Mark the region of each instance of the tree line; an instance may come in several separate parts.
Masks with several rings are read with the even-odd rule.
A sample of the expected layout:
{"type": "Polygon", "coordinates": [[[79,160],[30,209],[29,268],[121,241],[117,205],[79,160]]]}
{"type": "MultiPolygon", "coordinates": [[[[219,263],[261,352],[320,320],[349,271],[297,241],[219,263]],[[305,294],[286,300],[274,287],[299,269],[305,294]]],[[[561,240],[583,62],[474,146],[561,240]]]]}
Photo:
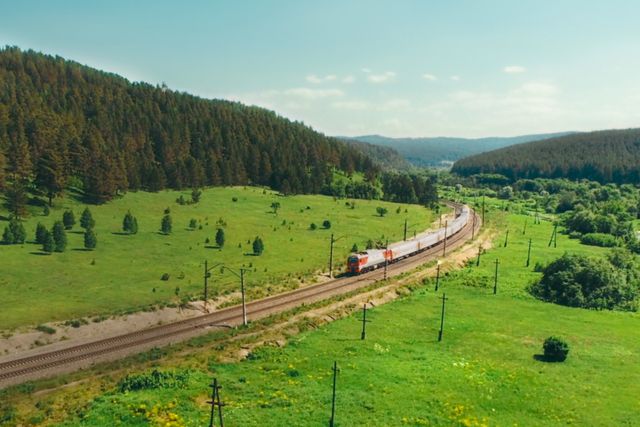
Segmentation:
{"type": "Polygon", "coordinates": [[[494,179],[500,178],[496,174],[511,182],[521,179],[546,178],[567,178],[573,180],[587,179],[603,183],[640,183],[640,129],[625,129],[573,134],[561,137],[511,146],[461,159],[454,164],[452,172],[465,176],[475,175],[485,179],[492,175],[494,179]]]}
{"type": "Polygon", "coordinates": [[[90,202],[106,202],[120,192],[139,189],[157,191],[166,188],[194,188],[210,185],[265,185],[286,193],[317,193],[332,180],[332,169],[337,168],[349,174],[359,171],[374,177],[378,169],[368,157],[337,139],[324,136],[300,122],[293,122],[265,109],[219,100],[209,100],[144,83],[132,83],[119,76],[90,68],[68,60],[14,47],[0,49],[0,188],[4,188],[11,210],[24,206],[27,191],[41,191],[50,201],[69,187],[81,189],[90,202]]]}

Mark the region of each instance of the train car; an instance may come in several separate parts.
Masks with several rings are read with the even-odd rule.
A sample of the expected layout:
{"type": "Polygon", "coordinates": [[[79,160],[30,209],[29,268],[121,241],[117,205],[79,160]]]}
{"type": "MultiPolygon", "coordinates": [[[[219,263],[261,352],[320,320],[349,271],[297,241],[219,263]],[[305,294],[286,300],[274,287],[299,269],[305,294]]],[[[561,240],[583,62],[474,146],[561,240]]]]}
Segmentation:
{"type": "Polygon", "coordinates": [[[376,269],[382,266],[386,263],[391,263],[414,255],[430,248],[441,242],[445,237],[449,238],[464,228],[469,220],[471,211],[469,207],[465,205],[458,210],[456,207],[456,217],[449,223],[435,231],[422,233],[407,241],[397,242],[390,245],[385,249],[372,249],[357,253],[352,253],[347,260],[347,272],[350,274],[359,274],[376,269]]]}

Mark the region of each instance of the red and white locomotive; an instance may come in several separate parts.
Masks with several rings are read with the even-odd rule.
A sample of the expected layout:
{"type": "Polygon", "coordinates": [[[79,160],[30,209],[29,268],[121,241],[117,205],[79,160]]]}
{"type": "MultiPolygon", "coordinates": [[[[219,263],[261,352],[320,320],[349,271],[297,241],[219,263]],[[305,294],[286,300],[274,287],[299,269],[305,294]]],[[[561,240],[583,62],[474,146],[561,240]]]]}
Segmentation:
{"type": "Polygon", "coordinates": [[[456,209],[457,215],[454,220],[445,227],[442,227],[437,230],[420,234],[408,240],[391,244],[385,249],[371,249],[361,252],[352,254],[348,257],[347,264],[347,272],[350,274],[358,274],[373,270],[379,267],[384,266],[385,262],[390,263],[412,256],[436,245],[442,241],[446,234],[447,239],[454,235],[464,228],[470,218],[471,212],[468,206],[464,205],[459,209],[456,209]]]}

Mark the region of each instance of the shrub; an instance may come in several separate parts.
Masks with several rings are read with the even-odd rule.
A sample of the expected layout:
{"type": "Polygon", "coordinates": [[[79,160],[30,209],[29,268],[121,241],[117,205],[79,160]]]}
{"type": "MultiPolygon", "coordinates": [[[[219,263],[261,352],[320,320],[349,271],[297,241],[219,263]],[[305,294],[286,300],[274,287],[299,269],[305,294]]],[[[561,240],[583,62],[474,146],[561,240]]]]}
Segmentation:
{"type": "Polygon", "coordinates": [[[163,372],[156,370],[151,371],[153,372],[140,374],[128,375],[118,384],[118,389],[120,392],[135,391],[148,389],[169,388],[181,388],[185,387],[190,376],[188,371],[179,373],[171,372],[163,372]]]}
{"type": "Polygon", "coordinates": [[[385,217],[383,216],[386,215],[388,211],[388,209],[383,207],[377,207],[376,210],[377,214],[381,217],[385,217]]]}
{"type": "Polygon", "coordinates": [[[191,195],[192,203],[196,204],[197,202],[198,204],[201,199],[202,191],[198,189],[193,189],[191,193],[191,195]]]}
{"type": "Polygon", "coordinates": [[[43,239],[42,246],[43,244],[42,250],[47,253],[49,253],[53,252],[55,243],[52,234],[47,230],[45,230],[45,235],[44,233],[43,239]]]}
{"type": "Polygon", "coordinates": [[[161,280],[164,281],[168,281],[170,277],[169,273],[164,273],[163,275],[162,273],[161,280]]]}
{"type": "Polygon", "coordinates": [[[356,253],[359,251],[358,248],[357,244],[355,243],[354,243],[351,249],[351,252],[356,253]]]}
{"type": "Polygon", "coordinates": [[[331,227],[331,222],[328,220],[324,220],[322,224],[323,228],[328,229],[332,228],[331,227]]]}
{"type": "Polygon", "coordinates": [[[220,248],[222,248],[224,247],[225,239],[225,234],[223,229],[222,228],[218,228],[215,238],[217,246],[220,248]]]}
{"type": "Polygon", "coordinates": [[[197,220],[193,218],[191,218],[189,224],[189,228],[192,229],[192,230],[197,228],[197,220]]]}
{"type": "Polygon", "coordinates": [[[48,334],[54,334],[56,333],[56,329],[53,328],[46,325],[38,325],[35,329],[41,332],[48,334]]]}
{"type": "Polygon", "coordinates": [[[181,204],[179,205],[184,205],[186,204],[186,200],[185,200],[183,195],[181,195],[176,199],[176,203],[181,204]]]}
{"type": "Polygon", "coordinates": [[[84,248],[92,250],[93,248],[94,250],[97,245],[97,238],[96,234],[93,229],[87,229],[84,234],[84,248]]]}
{"type": "Polygon", "coordinates": [[[569,351],[569,347],[567,343],[562,339],[557,337],[551,336],[544,341],[543,346],[544,356],[545,360],[555,362],[563,362],[567,357],[569,351]]]}
{"type": "Polygon", "coordinates": [[[63,213],[63,221],[64,227],[67,231],[68,230],[72,229],[76,222],[74,213],[70,210],[68,210],[63,213]]]}
{"type": "Polygon", "coordinates": [[[233,198],[232,196],[232,202],[237,202],[238,200],[238,198],[234,196],[233,198]]]}
{"type": "Polygon", "coordinates": [[[2,238],[3,244],[21,244],[25,242],[26,238],[26,232],[21,222],[14,218],[10,221],[9,225],[5,227],[2,238]]]}
{"type": "Polygon", "coordinates": [[[62,252],[66,249],[67,243],[67,238],[63,223],[59,221],[55,222],[52,230],[52,234],[54,242],[54,250],[57,252],[62,252]]]}
{"type": "Polygon", "coordinates": [[[15,239],[10,227],[6,226],[4,230],[2,239],[3,243],[8,245],[13,244],[15,239]]]}
{"type": "Polygon", "coordinates": [[[123,222],[123,231],[130,234],[136,234],[138,230],[138,228],[137,219],[132,215],[130,211],[127,211],[127,212],[124,217],[123,222]]]}
{"type": "Polygon", "coordinates": [[[88,207],[87,208],[86,207],[81,215],[80,223],[81,227],[86,229],[95,227],[95,221],[92,216],[91,212],[88,207]]]}
{"type": "Polygon", "coordinates": [[[581,236],[580,240],[583,244],[595,246],[606,247],[613,247],[617,245],[615,237],[609,234],[599,233],[589,233],[581,236]]]}
{"type": "Polygon", "coordinates": [[[317,229],[317,225],[315,223],[311,223],[309,227],[310,230],[315,230],[317,229]]]}

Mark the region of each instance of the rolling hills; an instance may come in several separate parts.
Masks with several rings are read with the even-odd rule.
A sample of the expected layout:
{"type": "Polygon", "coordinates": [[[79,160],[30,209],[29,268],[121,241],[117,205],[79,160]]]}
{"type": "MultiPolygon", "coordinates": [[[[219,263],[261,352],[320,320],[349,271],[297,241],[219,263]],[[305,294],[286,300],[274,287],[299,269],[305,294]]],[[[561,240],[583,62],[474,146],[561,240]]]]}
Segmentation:
{"type": "Polygon", "coordinates": [[[463,176],[484,173],[495,173],[503,175],[512,180],[527,178],[550,178],[587,179],[604,183],[640,183],[640,129],[626,129],[624,130],[608,130],[568,135],[550,139],[511,146],[461,159],[454,164],[452,171],[463,176]]]}

